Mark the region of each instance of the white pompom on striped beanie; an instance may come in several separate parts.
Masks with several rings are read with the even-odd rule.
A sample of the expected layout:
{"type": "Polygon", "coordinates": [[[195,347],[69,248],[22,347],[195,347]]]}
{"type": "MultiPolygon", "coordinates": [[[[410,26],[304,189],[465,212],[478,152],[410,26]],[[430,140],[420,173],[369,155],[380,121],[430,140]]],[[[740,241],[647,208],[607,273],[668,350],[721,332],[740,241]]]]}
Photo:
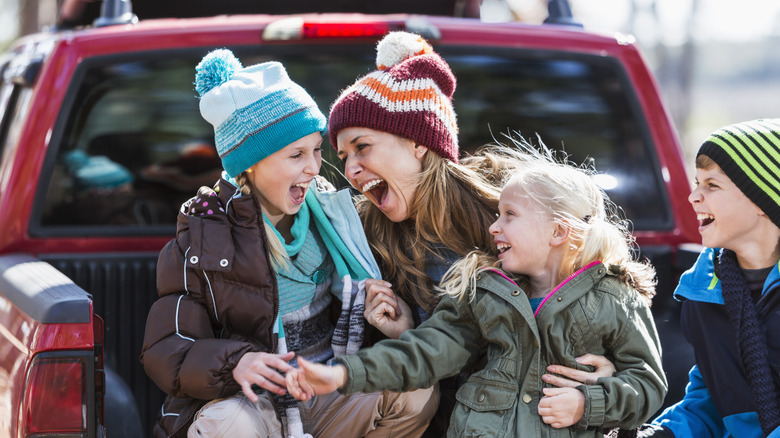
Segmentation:
{"type": "Polygon", "coordinates": [[[335,149],[338,132],[349,127],[363,127],[393,134],[409,139],[456,163],[459,155],[457,118],[452,106],[452,98],[456,85],[456,79],[448,65],[420,35],[404,32],[391,32],[378,43],[376,64],[379,69],[359,79],[342,93],[332,105],[329,120],[329,132],[331,143],[335,149]]]}
{"type": "Polygon", "coordinates": [[[707,138],[696,155],[705,155],[713,160],[742,192],[768,216],[774,224],[780,227],[780,119],[765,119],[738,123],[718,129],[707,138]]]}
{"type": "Polygon", "coordinates": [[[207,54],[196,67],[196,91],[200,94],[200,115],[214,126],[216,148],[227,174],[234,177],[268,156],[301,138],[316,132],[324,133],[326,125],[325,117],[305,89],[291,80],[282,64],[274,61],[254,65],[244,68],[232,52],[226,49],[218,49],[207,54]]]}

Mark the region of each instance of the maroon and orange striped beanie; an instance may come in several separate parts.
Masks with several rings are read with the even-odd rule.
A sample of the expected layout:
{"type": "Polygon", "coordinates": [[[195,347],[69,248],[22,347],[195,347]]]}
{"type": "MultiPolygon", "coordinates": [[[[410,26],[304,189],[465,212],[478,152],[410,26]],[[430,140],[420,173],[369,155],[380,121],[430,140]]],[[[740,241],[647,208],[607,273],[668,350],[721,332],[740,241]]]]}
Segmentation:
{"type": "Polygon", "coordinates": [[[451,101],[456,85],[456,79],[448,65],[420,35],[404,32],[391,32],[377,44],[377,70],[359,79],[342,93],[332,106],[328,126],[331,143],[336,148],[336,137],[341,130],[350,127],[364,127],[397,135],[411,140],[456,163],[459,155],[457,119],[451,101]]]}

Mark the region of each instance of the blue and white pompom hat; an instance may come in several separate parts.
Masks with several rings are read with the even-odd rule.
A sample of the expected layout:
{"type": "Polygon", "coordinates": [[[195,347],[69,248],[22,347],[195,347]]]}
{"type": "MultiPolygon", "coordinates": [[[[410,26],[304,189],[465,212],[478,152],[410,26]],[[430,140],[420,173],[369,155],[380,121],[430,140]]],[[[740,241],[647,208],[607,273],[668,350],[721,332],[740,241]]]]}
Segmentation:
{"type": "Polygon", "coordinates": [[[230,177],[234,177],[268,156],[299,139],[315,132],[325,133],[326,119],[306,90],[291,80],[282,64],[274,61],[262,63],[244,68],[231,51],[226,49],[218,49],[207,54],[196,67],[196,90],[200,96],[200,111],[203,118],[214,126],[216,148],[226,172],[230,177]]]}

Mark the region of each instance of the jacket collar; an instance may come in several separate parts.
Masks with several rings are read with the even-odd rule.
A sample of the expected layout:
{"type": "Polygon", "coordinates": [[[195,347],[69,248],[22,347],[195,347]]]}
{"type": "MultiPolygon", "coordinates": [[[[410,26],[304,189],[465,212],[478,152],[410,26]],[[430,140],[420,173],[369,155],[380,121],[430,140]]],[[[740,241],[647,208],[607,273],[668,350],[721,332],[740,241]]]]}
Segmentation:
{"type": "Polygon", "coordinates": [[[531,311],[530,305],[527,299],[518,300],[517,297],[522,295],[525,299],[525,293],[518,285],[499,270],[485,270],[477,276],[477,286],[501,296],[514,305],[525,317],[535,318],[551,299],[566,305],[576,300],[586,293],[610,271],[598,260],[580,269],[558,285],[545,297],[535,313],[531,311]],[[526,310],[529,314],[525,315],[526,310]]]}
{"type": "MultiPolygon", "coordinates": [[[[719,279],[715,268],[717,255],[721,250],[718,248],[705,248],[700,254],[693,266],[682,274],[678,285],[674,293],[674,298],[679,301],[690,300],[716,304],[724,304],[722,293],[721,283],[719,279]]],[[[771,289],[780,281],[780,261],[770,273],[764,283],[762,294],[766,294],[771,289]]]]}

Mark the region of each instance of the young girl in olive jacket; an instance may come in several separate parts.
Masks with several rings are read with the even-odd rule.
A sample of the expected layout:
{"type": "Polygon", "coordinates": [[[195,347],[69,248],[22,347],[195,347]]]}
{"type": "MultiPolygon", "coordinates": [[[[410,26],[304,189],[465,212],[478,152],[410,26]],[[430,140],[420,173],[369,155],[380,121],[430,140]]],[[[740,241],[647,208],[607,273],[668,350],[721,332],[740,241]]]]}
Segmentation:
{"type": "Polygon", "coordinates": [[[606,427],[636,428],[659,408],[668,389],[661,365],[659,341],[648,305],[654,292],[654,272],[650,266],[632,260],[630,234],[610,212],[606,196],[584,169],[556,162],[549,153],[528,153],[527,163],[506,183],[499,201],[499,218],[489,227],[497,247],[488,252],[474,252],[453,266],[442,283],[445,294],[429,320],[395,340],[386,340],[353,356],[341,357],[332,368],[299,360],[300,368],[287,374],[288,390],[303,401],[314,395],[338,390],[343,393],[388,389],[404,391],[427,386],[468,366],[481,366],[459,390],[447,436],[601,437],[606,427]],[[576,358],[590,352],[610,357],[617,369],[615,375],[573,388],[553,388],[541,379],[547,365],[560,364],[583,370],[576,358]]]}
{"type": "Polygon", "coordinates": [[[364,279],[380,277],[349,192],[325,191],[316,180],[321,164],[321,143],[326,120],[306,91],[290,80],[282,64],[269,62],[243,68],[229,50],[217,50],[207,55],[197,67],[196,82],[202,116],[214,125],[216,145],[226,172],[213,189],[203,187],[194,198],[184,204],[178,218],[177,236],[161,250],[157,269],[159,299],[149,312],[141,360],[148,375],[168,394],[154,432],[155,436],[237,437],[370,436],[389,433],[387,427],[405,436],[420,436],[437,406],[432,388],[407,394],[385,392],[356,396],[326,396],[300,404],[285,393],[284,373],[292,369],[293,352],[321,364],[343,354],[356,352],[363,342],[364,279]]]}

